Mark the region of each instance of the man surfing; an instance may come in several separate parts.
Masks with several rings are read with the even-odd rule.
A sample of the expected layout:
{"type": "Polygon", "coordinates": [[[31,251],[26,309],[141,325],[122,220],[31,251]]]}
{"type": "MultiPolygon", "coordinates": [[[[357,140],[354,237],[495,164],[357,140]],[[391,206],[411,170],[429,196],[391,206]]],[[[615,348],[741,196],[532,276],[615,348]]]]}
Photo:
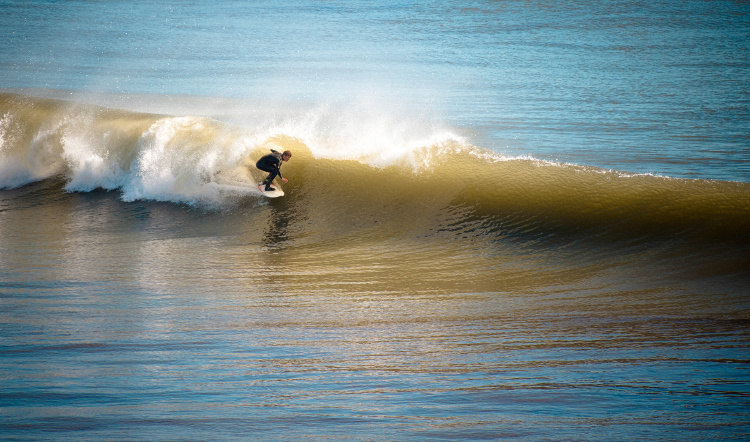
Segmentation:
{"type": "Polygon", "coordinates": [[[288,162],[292,155],[288,149],[282,153],[271,149],[271,153],[260,158],[256,164],[256,168],[269,173],[268,177],[259,185],[259,188],[265,184],[265,191],[275,190],[271,185],[277,174],[285,184],[289,181],[281,176],[280,168],[283,162],[288,162]]]}

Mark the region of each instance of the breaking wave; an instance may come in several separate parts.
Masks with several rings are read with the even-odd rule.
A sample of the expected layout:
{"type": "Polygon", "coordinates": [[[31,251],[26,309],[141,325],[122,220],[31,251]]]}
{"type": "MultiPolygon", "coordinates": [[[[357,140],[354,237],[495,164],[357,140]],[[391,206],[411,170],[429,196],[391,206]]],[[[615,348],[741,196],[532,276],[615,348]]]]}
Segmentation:
{"type": "Polygon", "coordinates": [[[0,95],[0,187],[11,188],[54,177],[63,177],[66,192],[88,192],[100,188],[119,191],[123,201],[145,200],[166,201],[213,209],[234,207],[248,200],[264,202],[254,185],[264,174],[253,167],[255,160],[272,149],[293,151],[293,159],[281,169],[288,181],[286,203],[307,208],[309,219],[345,228],[373,223],[391,223],[393,230],[414,229],[422,233],[470,235],[490,232],[539,231],[551,234],[691,236],[749,243],[750,231],[750,185],[746,183],[678,179],[606,170],[590,167],[541,161],[530,158],[509,158],[476,146],[447,129],[382,118],[349,118],[320,111],[253,125],[232,124],[207,117],[158,115],[6,93],[0,95]]]}

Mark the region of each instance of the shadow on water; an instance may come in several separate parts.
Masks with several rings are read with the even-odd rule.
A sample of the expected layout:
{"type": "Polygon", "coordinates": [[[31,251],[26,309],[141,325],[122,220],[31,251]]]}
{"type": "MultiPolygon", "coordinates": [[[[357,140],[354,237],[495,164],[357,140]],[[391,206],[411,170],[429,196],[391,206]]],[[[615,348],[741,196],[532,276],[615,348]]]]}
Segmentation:
{"type": "Polygon", "coordinates": [[[63,189],[66,183],[63,178],[51,178],[45,180],[34,182],[20,187],[8,189],[0,189],[0,212],[11,210],[15,210],[31,208],[46,204],[63,200],[69,198],[69,194],[65,193],[63,189]]]}

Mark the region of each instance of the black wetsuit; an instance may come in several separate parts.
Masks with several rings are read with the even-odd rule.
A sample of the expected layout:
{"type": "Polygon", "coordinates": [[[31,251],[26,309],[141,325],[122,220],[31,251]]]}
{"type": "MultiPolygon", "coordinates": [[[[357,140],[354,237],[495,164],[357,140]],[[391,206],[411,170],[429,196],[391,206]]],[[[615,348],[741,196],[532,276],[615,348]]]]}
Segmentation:
{"type": "Polygon", "coordinates": [[[268,177],[263,182],[266,186],[268,188],[277,175],[281,178],[280,168],[282,163],[282,154],[276,151],[272,150],[271,153],[260,158],[256,164],[256,167],[261,170],[269,173],[268,177]]]}

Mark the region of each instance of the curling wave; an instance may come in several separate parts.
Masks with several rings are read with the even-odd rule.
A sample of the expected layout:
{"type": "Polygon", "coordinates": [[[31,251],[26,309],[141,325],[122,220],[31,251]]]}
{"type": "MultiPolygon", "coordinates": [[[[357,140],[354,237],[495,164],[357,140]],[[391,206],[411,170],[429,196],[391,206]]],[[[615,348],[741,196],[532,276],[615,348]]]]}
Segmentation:
{"type": "Polygon", "coordinates": [[[284,203],[297,208],[311,222],[336,227],[337,231],[377,228],[419,236],[428,234],[473,235],[527,233],[634,237],[646,235],[697,237],[750,244],[750,183],[677,179],[604,170],[590,167],[539,161],[532,158],[508,158],[472,145],[445,129],[412,137],[404,136],[405,130],[374,143],[366,127],[359,139],[350,127],[346,132],[323,130],[313,124],[271,124],[260,127],[241,127],[202,117],[156,115],[12,94],[0,94],[0,187],[10,188],[53,177],[64,177],[66,191],[88,192],[98,188],[121,191],[122,200],[159,200],[214,208],[235,207],[247,200],[261,201],[254,184],[263,174],[253,168],[254,161],[270,149],[293,150],[293,160],[282,169],[289,182],[284,203]]]}

